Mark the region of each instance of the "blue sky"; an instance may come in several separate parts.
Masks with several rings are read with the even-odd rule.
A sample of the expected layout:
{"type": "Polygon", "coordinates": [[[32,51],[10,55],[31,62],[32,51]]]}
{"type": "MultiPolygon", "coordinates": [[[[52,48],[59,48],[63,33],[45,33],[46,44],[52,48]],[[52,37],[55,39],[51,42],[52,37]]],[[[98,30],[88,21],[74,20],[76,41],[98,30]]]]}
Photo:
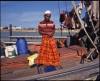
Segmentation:
{"type": "MultiPolygon", "coordinates": [[[[45,11],[47,10],[51,10],[52,14],[51,20],[55,22],[56,28],[60,28],[59,18],[59,14],[58,1],[1,1],[1,26],[9,26],[9,24],[11,24],[17,26],[22,26],[24,28],[28,27],[32,27],[36,28],[38,27],[38,23],[43,20],[44,17],[43,16],[45,11]]],[[[61,11],[66,9],[66,6],[67,4],[67,10],[70,11],[71,11],[73,7],[71,1],[59,1],[60,8],[60,12],[61,11]],[[66,5],[64,4],[66,3],[66,5]]],[[[75,1],[76,5],[80,2],[79,1],[75,1]]],[[[84,12],[85,12],[85,10],[84,8],[82,12],[84,12]]],[[[84,17],[84,13],[82,15],[82,17],[84,17]]]]}

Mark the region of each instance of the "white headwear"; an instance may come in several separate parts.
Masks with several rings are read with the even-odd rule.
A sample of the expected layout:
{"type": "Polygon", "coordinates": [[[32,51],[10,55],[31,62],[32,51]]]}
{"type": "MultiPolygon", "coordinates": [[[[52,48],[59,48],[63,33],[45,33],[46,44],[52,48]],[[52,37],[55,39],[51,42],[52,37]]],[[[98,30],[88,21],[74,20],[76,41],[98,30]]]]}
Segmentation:
{"type": "Polygon", "coordinates": [[[52,11],[49,10],[45,11],[44,15],[45,14],[51,14],[51,12],[52,11]]]}

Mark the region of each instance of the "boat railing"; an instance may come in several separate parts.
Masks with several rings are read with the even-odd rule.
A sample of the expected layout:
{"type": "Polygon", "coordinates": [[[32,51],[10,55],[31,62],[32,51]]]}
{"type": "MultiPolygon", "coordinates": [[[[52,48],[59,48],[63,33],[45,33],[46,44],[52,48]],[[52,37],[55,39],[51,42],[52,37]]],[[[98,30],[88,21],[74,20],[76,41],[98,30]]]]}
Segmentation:
{"type": "MultiPolygon", "coordinates": [[[[41,39],[43,37],[41,36],[10,36],[8,37],[12,40],[13,39],[21,38],[30,39],[41,39]]],[[[40,41],[27,41],[28,44],[40,44],[42,42],[40,41]]],[[[67,36],[54,36],[55,39],[67,39],[67,36]]],[[[16,41],[4,41],[5,44],[16,44],[16,41]]]]}

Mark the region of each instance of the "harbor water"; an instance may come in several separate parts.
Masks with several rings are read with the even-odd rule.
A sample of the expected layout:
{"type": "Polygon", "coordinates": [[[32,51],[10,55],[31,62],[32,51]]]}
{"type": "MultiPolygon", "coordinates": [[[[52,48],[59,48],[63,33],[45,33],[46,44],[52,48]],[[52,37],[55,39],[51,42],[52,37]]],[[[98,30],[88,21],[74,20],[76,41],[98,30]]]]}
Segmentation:
{"type": "MultiPolygon", "coordinates": [[[[15,36],[39,36],[41,35],[37,32],[13,32],[12,35],[15,36]]],[[[9,34],[9,32],[1,32],[1,41],[7,42],[10,41],[9,34]]],[[[42,40],[40,39],[26,39],[27,41],[36,42],[40,42],[42,40]]],[[[62,32],[62,36],[69,36],[69,32],[62,32]]],[[[54,36],[61,36],[61,32],[55,32],[54,36]]],[[[77,33],[75,32],[70,32],[70,35],[74,36],[73,35],[77,33]]],[[[17,39],[12,39],[12,41],[17,41],[17,39]]]]}

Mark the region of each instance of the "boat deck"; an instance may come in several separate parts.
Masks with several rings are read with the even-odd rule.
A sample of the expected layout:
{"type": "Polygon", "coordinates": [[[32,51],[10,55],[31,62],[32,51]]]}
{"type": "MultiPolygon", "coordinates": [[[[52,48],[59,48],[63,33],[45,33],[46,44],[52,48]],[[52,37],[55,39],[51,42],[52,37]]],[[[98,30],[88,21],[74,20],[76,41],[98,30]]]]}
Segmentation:
{"type": "MultiPolygon", "coordinates": [[[[28,62],[27,57],[31,55],[27,54],[19,55],[13,58],[2,58],[1,61],[1,80],[39,80],[43,79],[56,80],[74,80],[83,79],[87,78],[87,76],[94,72],[94,73],[98,73],[99,71],[99,67],[98,65],[99,61],[99,57],[92,61],[88,60],[83,62],[85,63],[83,64],[79,63],[81,62],[81,54],[78,54],[78,50],[75,49],[80,47],[75,46],[73,47],[73,46],[69,48],[63,47],[65,48],[59,48],[60,57],[61,63],[61,65],[63,69],[58,69],[55,71],[45,73],[44,70],[42,74],[38,74],[38,71],[36,66],[31,68],[30,67],[28,64],[28,62]],[[69,74],[67,73],[69,73],[74,70],[75,70],[77,74],[81,72],[82,76],[80,79],[80,74],[75,75],[75,73],[73,73],[69,76],[69,74]],[[89,71],[86,71],[87,69],[88,67],[89,71]],[[77,71],[79,70],[80,67],[80,71],[78,72],[77,71]],[[89,70],[92,69],[91,71],[89,70]],[[70,76],[73,75],[75,76],[70,76]],[[73,49],[71,48],[75,48],[73,49]],[[86,69],[84,69],[85,67],[86,69]],[[84,71],[82,71],[83,69],[84,71]],[[84,74],[85,73],[87,74],[84,74]]],[[[79,51],[79,53],[83,53],[82,52],[83,49],[86,50],[86,48],[82,48],[78,49],[82,51],[79,51]]]]}

